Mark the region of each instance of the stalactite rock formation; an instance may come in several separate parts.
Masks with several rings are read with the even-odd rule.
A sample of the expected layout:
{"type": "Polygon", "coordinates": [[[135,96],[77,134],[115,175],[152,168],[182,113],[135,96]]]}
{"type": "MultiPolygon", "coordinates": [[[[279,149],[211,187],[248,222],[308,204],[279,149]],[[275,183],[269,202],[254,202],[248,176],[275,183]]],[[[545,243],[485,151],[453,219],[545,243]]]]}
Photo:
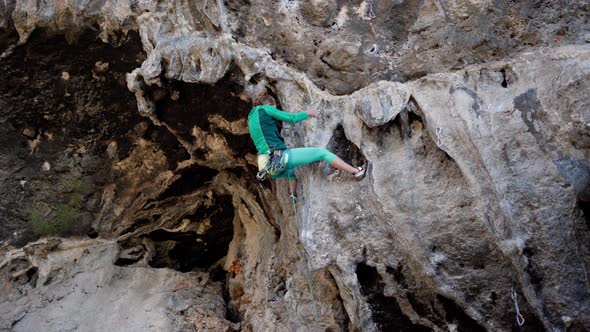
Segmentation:
{"type": "Polygon", "coordinates": [[[0,217],[5,220],[0,230],[0,329],[18,331],[43,330],[350,331],[584,331],[590,329],[590,153],[590,46],[588,39],[590,5],[585,1],[366,0],[352,1],[319,0],[137,1],[55,1],[9,0],[0,3],[0,67],[7,77],[0,87],[0,217]],[[290,112],[318,110],[319,117],[281,128],[289,146],[324,146],[354,165],[369,164],[368,176],[360,182],[322,163],[299,169],[298,201],[292,205],[287,181],[256,183],[256,152],[249,139],[246,120],[252,98],[265,91],[277,97],[281,109],[290,112]],[[38,239],[42,225],[58,235],[38,239]],[[522,327],[517,326],[517,313],[525,319],[522,327]]]}

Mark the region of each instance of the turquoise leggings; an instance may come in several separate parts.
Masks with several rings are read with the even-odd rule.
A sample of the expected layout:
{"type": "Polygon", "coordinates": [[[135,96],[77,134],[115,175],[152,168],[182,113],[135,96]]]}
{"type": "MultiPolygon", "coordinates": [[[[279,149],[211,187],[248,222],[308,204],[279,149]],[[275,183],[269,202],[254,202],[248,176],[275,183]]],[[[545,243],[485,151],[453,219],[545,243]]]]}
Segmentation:
{"type": "Polygon", "coordinates": [[[288,154],[288,159],[285,171],[282,172],[272,177],[273,179],[284,178],[288,177],[295,180],[294,168],[312,163],[314,162],[323,160],[330,164],[335,160],[336,155],[323,148],[296,148],[292,149],[287,149],[283,151],[283,161],[288,154]]]}

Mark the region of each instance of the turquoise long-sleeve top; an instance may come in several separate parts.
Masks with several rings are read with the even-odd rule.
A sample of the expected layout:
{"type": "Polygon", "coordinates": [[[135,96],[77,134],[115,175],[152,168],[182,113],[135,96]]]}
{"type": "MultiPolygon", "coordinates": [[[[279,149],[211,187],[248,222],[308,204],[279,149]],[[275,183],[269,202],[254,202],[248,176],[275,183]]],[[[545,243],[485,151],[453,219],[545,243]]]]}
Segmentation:
{"type": "Polygon", "coordinates": [[[270,105],[261,105],[253,108],[248,115],[248,125],[251,137],[259,154],[267,154],[272,150],[282,150],[287,148],[284,142],[284,138],[280,134],[277,125],[276,120],[278,120],[290,123],[296,123],[307,119],[309,115],[305,112],[293,113],[289,113],[279,110],[275,107],[270,105]]]}

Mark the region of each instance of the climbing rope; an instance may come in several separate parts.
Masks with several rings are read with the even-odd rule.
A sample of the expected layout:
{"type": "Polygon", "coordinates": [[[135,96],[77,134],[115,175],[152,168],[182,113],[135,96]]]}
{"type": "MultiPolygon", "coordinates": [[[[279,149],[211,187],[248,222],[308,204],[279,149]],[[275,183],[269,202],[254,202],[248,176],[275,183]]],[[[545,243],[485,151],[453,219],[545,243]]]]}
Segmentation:
{"type": "MultiPolygon", "coordinates": [[[[314,316],[319,328],[321,325],[318,308],[315,299],[313,292],[313,288],[311,276],[308,264],[307,255],[303,247],[300,254],[305,266],[306,276],[308,284],[313,306],[314,316]]],[[[300,227],[298,217],[294,192],[292,184],[291,176],[289,174],[288,178],[290,190],[290,195],[293,207],[294,214],[295,218],[295,222],[298,238],[299,238],[300,227]]]]}
{"type": "MultiPolygon", "coordinates": [[[[418,224],[418,218],[416,212],[418,210],[416,202],[416,179],[418,179],[418,164],[417,164],[415,147],[413,147],[409,139],[405,138],[404,141],[404,146],[405,152],[411,162],[408,168],[412,174],[407,177],[410,187],[409,191],[410,193],[410,200],[411,204],[410,213],[411,222],[414,229],[419,229],[418,224]]],[[[418,232],[415,233],[415,238],[421,248],[426,248],[418,232]]],[[[424,265],[418,261],[416,261],[421,265],[424,265]]]]}
{"type": "Polygon", "coordinates": [[[522,316],[520,312],[517,298],[517,294],[513,287],[512,289],[511,287],[511,297],[513,301],[516,311],[516,320],[518,325],[521,326],[524,324],[525,320],[523,316],[522,316]]]}
{"type": "MultiPolygon", "coordinates": [[[[311,279],[311,276],[305,251],[304,252],[304,248],[300,254],[305,266],[306,276],[311,296],[313,306],[314,316],[319,327],[321,327],[321,323],[318,309],[313,292],[313,287],[311,279]]],[[[298,236],[299,238],[299,230],[300,230],[297,212],[295,198],[293,191],[291,179],[289,175],[290,195],[292,201],[295,218],[295,222],[298,236]]],[[[265,192],[263,186],[259,183],[260,188],[263,194],[266,198],[265,192]]]]}

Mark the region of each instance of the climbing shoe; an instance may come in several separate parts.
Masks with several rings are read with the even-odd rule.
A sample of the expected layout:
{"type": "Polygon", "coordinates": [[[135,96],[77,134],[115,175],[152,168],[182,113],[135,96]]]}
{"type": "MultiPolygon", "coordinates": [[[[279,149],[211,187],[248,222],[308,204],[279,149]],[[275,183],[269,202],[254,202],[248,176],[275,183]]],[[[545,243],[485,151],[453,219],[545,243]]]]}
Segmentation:
{"type": "Polygon", "coordinates": [[[363,166],[360,166],[356,168],[360,171],[354,175],[357,180],[363,180],[366,175],[368,170],[369,164],[367,161],[363,166]]]}

